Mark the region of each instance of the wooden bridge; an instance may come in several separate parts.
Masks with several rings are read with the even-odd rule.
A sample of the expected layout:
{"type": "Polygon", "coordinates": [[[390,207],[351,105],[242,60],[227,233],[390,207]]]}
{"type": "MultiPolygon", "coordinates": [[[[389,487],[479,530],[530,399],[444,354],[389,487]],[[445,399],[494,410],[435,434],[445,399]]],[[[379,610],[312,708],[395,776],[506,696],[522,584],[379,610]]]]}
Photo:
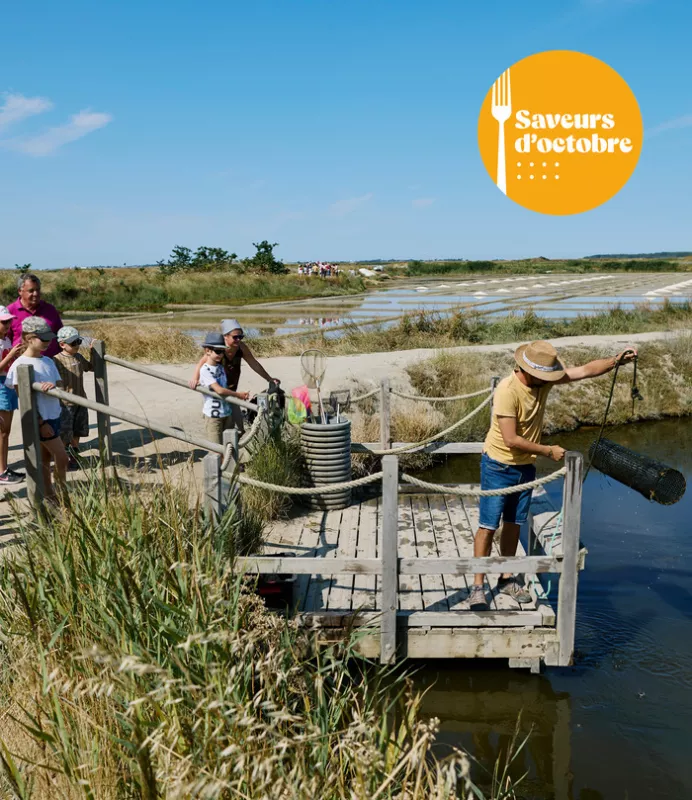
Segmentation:
{"type": "MultiPolygon", "coordinates": [[[[473,558],[473,538],[478,525],[478,485],[415,487],[400,475],[397,455],[382,455],[381,493],[359,488],[352,505],[344,510],[312,511],[295,509],[290,518],[275,524],[261,553],[235,561],[240,572],[297,575],[294,605],[302,623],[318,630],[321,641],[329,641],[356,629],[356,650],[388,664],[400,658],[508,658],[510,666],[539,670],[542,663],[563,667],[573,663],[578,573],[583,567],[585,551],[579,541],[583,460],[581,454],[568,451],[560,517],[542,487],[535,489],[531,514],[516,557],[501,556],[496,548],[489,558],[473,558]],[[522,605],[495,590],[501,572],[524,576],[532,600],[522,605]],[[474,572],[488,575],[490,610],[475,613],[467,607],[474,572]],[[559,576],[557,602],[554,607],[541,581],[548,575],[559,576]]],[[[96,402],[68,396],[73,401],[97,412],[100,450],[106,464],[110,458],[110,417],[114,417],[205,449],[204,494],[214,514],[221,515],[228,500],[228,476],[244,483],[245,479],[235,469],[240,457],[237,433],[231,432],[224,446],[113,408],[108,403],[107,362],[144,372],[189,390],[185,382],[143,366],[106,356],[102,343],[95,344],[96,402]]],[[[43,497],[35,394],[44,390],[33,381],[32,368],[24,365],[17,371],[29,501],[40,507],[43,497]]],[[[389,389],[383,381],[380,446],[391,449],[389,437],[389,389]]],[[[438,442],[430,449],[480,454],[483,443],[446,444],[438,442]]],[[[352,450],[375,450],[375,445],[353,444],[352,450]]],[[[59,397],[65,393],[54,389],[47,393],[59,397]]]]}

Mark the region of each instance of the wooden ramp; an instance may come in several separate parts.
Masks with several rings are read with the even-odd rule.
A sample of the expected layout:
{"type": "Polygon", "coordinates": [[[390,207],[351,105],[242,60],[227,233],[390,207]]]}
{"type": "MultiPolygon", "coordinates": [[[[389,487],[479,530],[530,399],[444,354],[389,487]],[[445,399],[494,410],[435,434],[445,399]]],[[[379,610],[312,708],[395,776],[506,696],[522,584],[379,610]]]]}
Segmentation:
{"type": "MultiPolygon", "coordinates": [[[[473,556],[473,537],[478,525],[477,502],[450,495],[402,494],[398,497],[397,540],[397,559],[440,559],[440,574],[398,574],[397,645],[399,657],[422,658],[459,658],[492,657],[511,659],[515,666],[536,666],[540,658],[550,662],[557,647],[556,616],[535,576],[524,576],[533,599],[524,605],[496,591],[498,574],[488,574],[490,611],[473,613],[467,606],[474,575],[444,571],[453,568],[451,562],[473,556]]],[[[292,555],[324,560],[326,568],[329,559],[381,559],[383,500],[379,498],[355,504],[343,510],[308,512],[276,524],[265,545],[263,557],[292,555]]],[[[339,628],[360,627],[364,633],[357,646],[363,654],[374,658],[380,655],[379,625],[382,608],[381,574],[320,574],[318,561],[314,574],[299,574],[294,600],[304,622],[322,630],[327,638],[339,635],[339,628]]],[[[526,555],[521,544],[516,557],[526,555]]],[[[495,542],[493,555],[500,555],[495,542]]]]}

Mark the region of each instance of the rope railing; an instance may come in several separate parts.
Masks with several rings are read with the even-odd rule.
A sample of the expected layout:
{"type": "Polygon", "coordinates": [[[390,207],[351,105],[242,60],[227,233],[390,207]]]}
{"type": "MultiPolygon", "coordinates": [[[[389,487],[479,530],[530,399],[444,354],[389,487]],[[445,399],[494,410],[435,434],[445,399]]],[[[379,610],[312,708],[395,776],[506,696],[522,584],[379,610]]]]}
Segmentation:
{"type": "Polygon", "coordinates": [[[354,403],[362,401],[371,397],[379,393],[381,388],[378,387],[362,395],[350,398],[350,402],[354,403]]]}
{"type": "Polygon", "coordinates": [[[493,393],[488,393],[488,397],[471,411],[455,423],[436,434],[416,443],[409,443],[395,448],[383,449],[375,449],[368,451],[374,455],[392,455],[421,447],[438,440],[467,422],[476,415],[486,406],[492,401],[493,393]]]}
{"type": "MultiPolygon", "coordinates": [[[[389,390],[392,395],[404,399],[421,402],[451,402],[474,398],[494,391],[492,387],[487,387],[480,390],[470,393],[453,396],[440,397],[408,394],[394,389],[389,390]]],[[[349,402],[356,403],[368,399],[376,395],[380,392],[380,388],[378,387],[368,392],[351,398],[349,402]]]]}
{"type": "Polygon", "coordinates": [[[487,387],[474,392],[454,396],[440,397],[432,397],[421,395],[416,395],[400,392],[394,389],[390,389],[391,394],[400,398],[421,402],[451,402],[474,398],[494,391],[491,387],[487,387]]]}
{"type": "Polygon", "coordinates": [[[567,474],[567,467],[562,467],[554,472],[529,482],[508,487],[484,490],[473,487],[455,487],[437,484],[421,480],[405,473],[400,476],[402,481],[426,490],[461,496],[489,497],[510,495],[539,487],[559,479],[567,474]]]}
{"type": "Polygon", "coordinates": [[[318,496],[337,493],[350,489],[359,487],[380,481],[384,473],[379,472],[350,481],[314,487],[298,487],[273,484],[258,480],[242,474],[235,475],[223,470],[224,477],[252,487],[283,494],[310,496],[318,496]]]}

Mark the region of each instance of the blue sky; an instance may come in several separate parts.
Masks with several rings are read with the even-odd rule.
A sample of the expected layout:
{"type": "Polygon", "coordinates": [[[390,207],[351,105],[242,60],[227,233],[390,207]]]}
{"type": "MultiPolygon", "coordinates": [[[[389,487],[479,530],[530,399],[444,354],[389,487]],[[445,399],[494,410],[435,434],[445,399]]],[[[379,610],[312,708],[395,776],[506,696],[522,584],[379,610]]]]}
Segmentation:
{"type": "Polygon", "coordinates": [[[692,71],[689,60],[690,0],[532,0],[527,2],[452,0],[330,0],[181,1],[28,2],[3,8],[3,44],[0,53],[0,268],[28,262],[39,268],[97,264],[150,263],[167,256],[174,244],[220,246],[248,256],[253,242],[266,238],[280,243],[277,254],[285,260],[399,258],[500,258],[692,249],[692,71]],[[639,165],[625,188],[602,208],[569,217],[543,216],[519,207],[499,192],[483,168],[476,141],[478,111],[486,92],[501,70],[533,52],[572,48],[605,60],[627,80],[639,101],[647,133],[639,165]]]}

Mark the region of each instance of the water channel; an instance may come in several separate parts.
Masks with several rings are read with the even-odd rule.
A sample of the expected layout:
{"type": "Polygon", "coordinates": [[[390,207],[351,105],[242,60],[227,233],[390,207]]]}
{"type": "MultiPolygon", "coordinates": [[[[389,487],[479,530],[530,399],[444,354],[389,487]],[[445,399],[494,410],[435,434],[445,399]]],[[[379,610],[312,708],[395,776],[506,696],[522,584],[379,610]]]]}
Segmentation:
{"type": "MultiPolygon", "coordinates": [[[[535,800],[684,800],[692,796],[692,543],[690,533],[692,490],[676,506],[660,506],[593,470],[584,487],[582,540],[588,549],[586,568],[580,575],[575,665],[570,668],[547,668],[540,676],[508,669],[506,662],[436,663],[427,665],[417,676],[418,685],[427,690],[424,711],[441,719],[440,753],[451,744],[465,748],[480,762],[472,771],[481,784],[507,744],[521,711],[521,731],[533,733],[511,769],[514,777],[529,773],[517,790],[517,797],[535,800]]],[[[606,433],[608,438],[674,466],[692,482],[692,420],[673,420],[619,427],[606,433]]],[[[478,481],[478,457],[456,457],[432,472],[432,480],[450,482],[478,481]]],[[[597,432],[588,430],[555,437],[551,440],[586,453],[597,432]]],[[[559,499],[559,484],[550,484],[547,491],[559,499]]]]}

